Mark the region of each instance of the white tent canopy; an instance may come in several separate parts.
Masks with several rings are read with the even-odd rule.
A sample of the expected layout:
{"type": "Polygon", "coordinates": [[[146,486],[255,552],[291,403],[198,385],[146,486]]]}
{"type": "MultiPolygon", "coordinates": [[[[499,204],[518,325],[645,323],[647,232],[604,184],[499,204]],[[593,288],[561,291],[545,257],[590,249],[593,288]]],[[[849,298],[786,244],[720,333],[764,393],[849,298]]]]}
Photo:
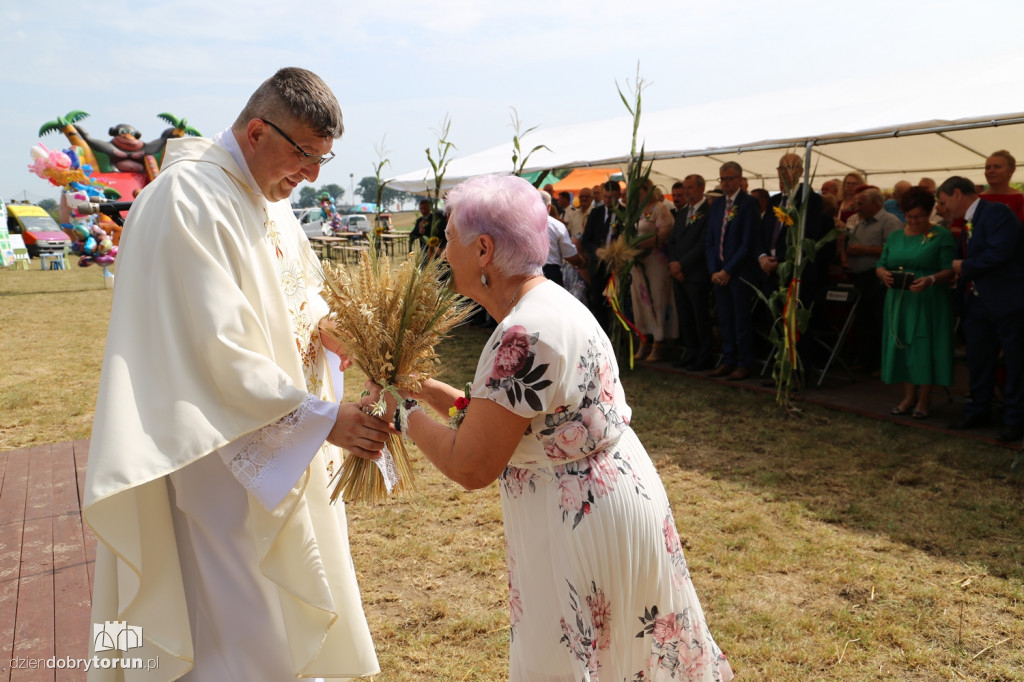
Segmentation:
{"type": "MultiPolygon", "coordinates": [[[[811,170],[817,187],[828,178],[840,178],[852,169],[865,175],[870,183],[886,188],[903,179],[916,183],[924,175],[940,182],[950,175],[962,175],[984,184],[984,160],[996,149],[1007,149],[1016,155],[1024,154],[1024,100],[1015,75],[1024,71],[1023,53],[1008,58],[995,69],[970,68],[917,80],[908,75],[881,81],[846,82],[812,88],[789,90],[642,114],[639,139],[645,148],[645,158],[654,160],[652,178],[666,190],[675,181],[693,173],[701,174],[713,188],[721,164],[731,160],[740,163],[752,187],[778,188],[776,167],[780,156],[788,150],[803,154],[807,144],[812,145],[811,170]]],[[[607,120],[533,131],[520,141],[523,149],[547,145],[530,156],[526,171],[594,166],[627,167],[633,119],[624,116],[607,120]]],[[[496,147],[452,160],[444,177],[443,190],[477,174],[511,172],[512,141],[496,147]]],[[[435,185],[430,168],[393,177],[388,184],[392,189],[421,193],[435,185]]]]}

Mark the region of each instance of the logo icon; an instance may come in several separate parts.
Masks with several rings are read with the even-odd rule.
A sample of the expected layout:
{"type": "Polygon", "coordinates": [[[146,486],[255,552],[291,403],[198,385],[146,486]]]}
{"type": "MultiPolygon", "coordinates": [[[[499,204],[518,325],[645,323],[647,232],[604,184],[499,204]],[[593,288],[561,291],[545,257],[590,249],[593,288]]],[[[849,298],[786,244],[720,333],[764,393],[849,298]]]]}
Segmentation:
{"type": "Polygon", "coordinates": [[[103,624],[93,623],[94,639],[94,651],[97,653],[114,650],[125,651],[141,647],[143,643],[142,626],[130,626],[124,621],[107,621],[103,624]]]}

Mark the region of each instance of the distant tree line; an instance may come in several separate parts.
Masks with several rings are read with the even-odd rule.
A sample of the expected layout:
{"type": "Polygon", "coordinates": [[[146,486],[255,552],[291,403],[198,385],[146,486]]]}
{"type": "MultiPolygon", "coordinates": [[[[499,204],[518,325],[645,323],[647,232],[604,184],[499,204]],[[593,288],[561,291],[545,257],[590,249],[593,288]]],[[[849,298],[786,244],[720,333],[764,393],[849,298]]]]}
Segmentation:
{"type": "MultiPolygon", "coordinates": [[[[345,194],[345,189],[336,184],[327,184],[317,188],[307,185],[301,188],[296,206],[300,208],[310,208],[320,204],[318,197],[325,191],[334,199],[335,203],[345,203],[341,200],[345,194]]],[[[372,203],[376,201],[377,193],[377,179],[373,176],[368,176],[361,179],[356,187],[356,192],[363,202],[372,203]]],[[[413,201],[418,197],[411,193],[394,190],[385,186],[382,197],[382,203],[384,208],[409,201],[413,201]]]]}

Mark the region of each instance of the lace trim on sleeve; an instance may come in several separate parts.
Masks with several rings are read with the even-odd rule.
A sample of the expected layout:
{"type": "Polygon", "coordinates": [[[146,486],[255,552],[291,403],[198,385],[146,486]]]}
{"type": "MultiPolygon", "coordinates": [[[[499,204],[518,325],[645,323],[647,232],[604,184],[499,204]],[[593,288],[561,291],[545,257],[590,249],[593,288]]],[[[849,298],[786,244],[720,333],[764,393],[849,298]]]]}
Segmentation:
{"type": "Polygon", "coordinates": [[[291,440],[298,427],[308,415],[315,397],[310,394],[297,409],[277,421],[262,428],[251,434],[247,444],[226,465],[237,480],[249,490],[260,488],[266,476],[277,468],[277,453],[291,445],[291,440]]]}

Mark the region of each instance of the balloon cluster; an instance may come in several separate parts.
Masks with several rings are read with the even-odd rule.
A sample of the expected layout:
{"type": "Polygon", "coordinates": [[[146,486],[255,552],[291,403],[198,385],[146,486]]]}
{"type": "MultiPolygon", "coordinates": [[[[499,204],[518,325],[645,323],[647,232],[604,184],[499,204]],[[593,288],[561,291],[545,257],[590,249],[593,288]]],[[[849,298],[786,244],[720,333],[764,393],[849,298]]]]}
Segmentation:
{"type": "Polygon", "coordinates": [[[333,199],[327,191],[322,191],[318,196],[321,212],[321,221],[326,224],[329,223],[334,231],[340,230],[340,215],[336,210],[333,203],[333,199]]]}
{"type": "Polygon", "coordinates": [[[93,168],[89,165],[80,163],[79,157],[74,148],[62,150],[51,150],[41,143],[31,148],[33,163],[28,166],[30,171],[54,185],[63,189],[63,198],[70,210],[70,222],[61,223],[62,228],[73,241],[71,251],[80,256],[78,264],[83,267],[96,264],[106,267],[114,263],[117,251],[112,238],[96,221],[95,210],[87,210],[103,199],[117,199],[121,195],[116,191],[92,179],[93,168]]]}
{"type": "Polygon", "coordinates": [[[51,150],[40,144],[31,148],[33,163],[28,166],[29,170],[41,178],[47,180],[55,186],[60,187],[68,186],[72,183],[89,183],[89,178],[84,170],[92,171],[88,165],[83,169],[78,161],[77,155],[73,149],[60,150],[51,150]]]}
{"type": "Polygon", "coordinates": [[[93,203],[86,192],[65,193],[65,199],[72,213],[71,223],[62,223],[61,227],[74,239],[71,248],[72,252],[79,255],[78,266],[85,267],[94,264],[106,267],[114,263],[118,248],[105,230],[93,221],[93,217],[82,213],[85,206],[93,203]]]}

